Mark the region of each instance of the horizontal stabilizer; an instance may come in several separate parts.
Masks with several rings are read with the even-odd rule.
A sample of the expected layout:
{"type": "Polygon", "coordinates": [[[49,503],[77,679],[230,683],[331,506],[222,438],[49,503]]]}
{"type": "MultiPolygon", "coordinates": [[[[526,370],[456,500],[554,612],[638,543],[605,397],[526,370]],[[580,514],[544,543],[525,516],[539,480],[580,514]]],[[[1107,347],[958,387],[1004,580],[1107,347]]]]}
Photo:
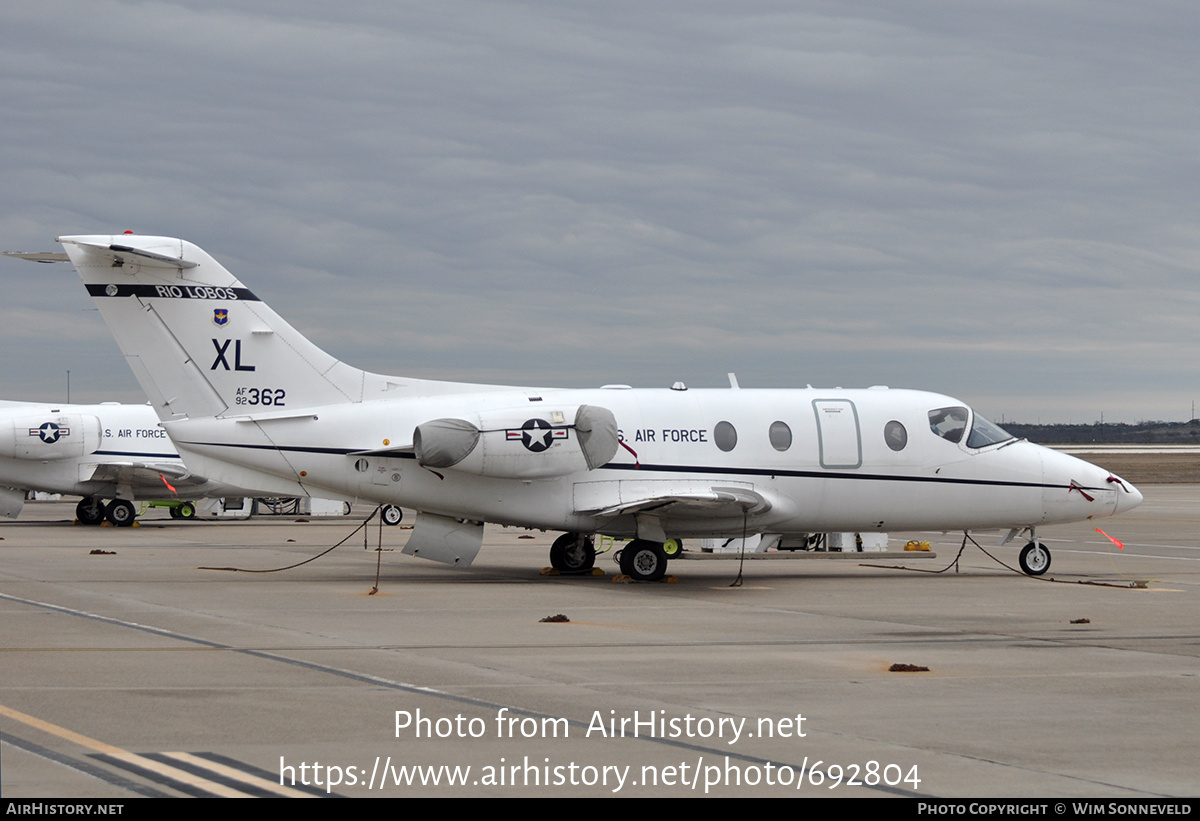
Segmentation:
{"type": "Polygon", "coordinates": [[[144,249],[115,243],[106,244],[86,241],[77,238],[61,237],[57,241],[71,244],[84,249],[93,255],[111,259],[111,267],[121,268],[125,265],[139,265],[145,267],[173,268],[178,270],[196,268],[200,263],[182,258],[182,243],[179,243],[180,249],[178,256],[158,253],[144,249]]]}
{"type": "Polygon", "coordinates": [[[69,262],[69,256],[63,252],[29,252],[3,251],[4,255],[29,261],[43,263],[48,263],[69,262]]]}

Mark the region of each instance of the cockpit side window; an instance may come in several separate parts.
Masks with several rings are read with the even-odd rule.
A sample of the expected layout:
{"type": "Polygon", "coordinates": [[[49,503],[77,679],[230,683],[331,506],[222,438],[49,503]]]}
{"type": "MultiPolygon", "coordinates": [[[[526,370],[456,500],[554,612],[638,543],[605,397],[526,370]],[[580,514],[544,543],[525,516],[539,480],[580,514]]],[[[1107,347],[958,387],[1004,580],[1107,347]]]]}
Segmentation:
{"type": "Polygon", "coordinates": [[[948,407],[929,411],[928,415],[931,429],[935,435],[955,443],[960,442],[966,429],[969,413],[967,407],[948,407]]]}
{"type": "Polygon", "coordinates": [[[1000,427],[979,414],[975,412],[970,434],[967,441],[967,447],[975,449],[984,447],[1016,438],[1000,427]]]}

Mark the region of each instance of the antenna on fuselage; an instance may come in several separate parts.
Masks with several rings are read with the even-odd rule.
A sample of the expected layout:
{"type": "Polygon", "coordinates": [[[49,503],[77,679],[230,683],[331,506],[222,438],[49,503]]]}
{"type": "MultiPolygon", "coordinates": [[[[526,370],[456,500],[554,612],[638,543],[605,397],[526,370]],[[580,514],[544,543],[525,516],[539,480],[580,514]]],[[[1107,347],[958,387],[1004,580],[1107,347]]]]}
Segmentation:
{"type": "Polygon", "coordinates": [[[729,380],[731,389],[740,389],[736,375],[734,372],[729,372],[727,375],[729,380]]]}

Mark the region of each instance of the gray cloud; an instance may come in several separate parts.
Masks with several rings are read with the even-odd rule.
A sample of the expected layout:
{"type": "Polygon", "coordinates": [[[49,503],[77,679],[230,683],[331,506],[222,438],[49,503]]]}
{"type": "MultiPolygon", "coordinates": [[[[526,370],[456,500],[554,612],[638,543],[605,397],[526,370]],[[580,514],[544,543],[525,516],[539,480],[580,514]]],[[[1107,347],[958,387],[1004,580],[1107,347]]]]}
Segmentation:
{"type": "MultiPolygon", "coordinates": [[[[55,234],[125,230],[182,236],[203,246],[321,345],[357,366],[423,376],[533,384],[723,385],[730,369],[748,386],[891,384],[947,391],[998,417],[1073,419],[1185,418],[1196,391],[1198,218],[1195,190],[1200,68],[1193,53],[1200,13],[1178,4],[825,4],[554,4],[119,3],[110,1],[14,5],[0,27],[0,146],[7,248],[48,249],[55,234]]],[[[6,295],[0,332],[9,351],[2,382],[6,399],[60,398],[66,369],[72,369],[73,399],[138,398],[137,387],[73,276],[5,260],[6,295]]]]}

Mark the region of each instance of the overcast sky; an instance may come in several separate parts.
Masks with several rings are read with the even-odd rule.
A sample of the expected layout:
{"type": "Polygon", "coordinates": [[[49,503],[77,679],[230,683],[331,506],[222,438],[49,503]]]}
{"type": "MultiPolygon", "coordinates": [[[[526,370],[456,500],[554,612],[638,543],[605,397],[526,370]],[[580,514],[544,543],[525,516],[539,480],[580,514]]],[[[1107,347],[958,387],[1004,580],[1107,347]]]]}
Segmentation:
{"type": "MultiPolygon", "coordinates": [[[[1193,3],[1011,2],[442,2],[431,3],[40,1],[0,5],[0,246],[20,250],[57,250],[55,235],[125,231],[183,237],[202,246],[315,342],[351,364],[384,373],[517,384],[724,387],[732,370],[743,387],[912,387],[953,394],[998,421],[1186,420],[1200,394],[1200,6],[1193,3]]],[[[64,401],[69,369],[73,402],[144,399],[72,269],[2,259],[0,398],[64,401]]]]}

